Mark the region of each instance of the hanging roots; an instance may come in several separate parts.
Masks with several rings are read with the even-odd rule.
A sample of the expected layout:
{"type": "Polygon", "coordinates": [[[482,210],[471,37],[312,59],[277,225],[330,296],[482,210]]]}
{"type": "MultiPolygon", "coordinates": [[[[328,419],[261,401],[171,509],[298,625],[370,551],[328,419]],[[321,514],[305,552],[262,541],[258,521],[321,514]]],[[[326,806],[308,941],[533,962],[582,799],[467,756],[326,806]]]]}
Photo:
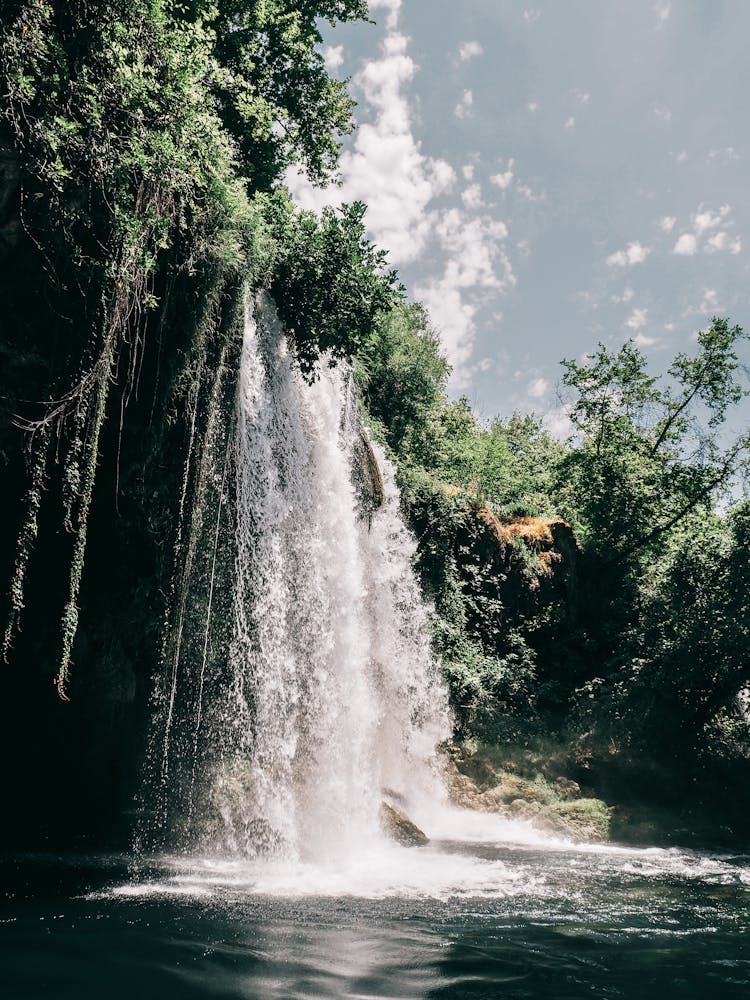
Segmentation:
{"type": "MultiPolygon", "coordinates": [[[[84,565],[89,511],[95,482],[99,440],[105,412],[112,370],[114,349],[114,336],[110,335],[106,341],[94,397],[91,423],[85,444],[80,445],[74,455],[75,460],[83,452],[83,475],[80,492],[75,541],[71,561],[68,598],[62,616],[62,643],[60,665],[54,682],[61,700],[68,701],[67,689],[72,648],[77,630],[79,613],[77,605],[84,565]]],[[[66,525],[72,523],[69,510],[66,506],[66,525]]]]}
{"type": "Polygon", "coordinates": [[[18,536],[14,568],[10,589],[10,611],[2,642],[2,659],[7,663],[14,639],[20,630],[21,613],[24,607],[24,590],[28,563],[38,534],[38,516],[40,507],[51,434],[51,427],[45,423],[31,439],[30,451],[29,486],[26,499],[26,513],[18,536]]]}

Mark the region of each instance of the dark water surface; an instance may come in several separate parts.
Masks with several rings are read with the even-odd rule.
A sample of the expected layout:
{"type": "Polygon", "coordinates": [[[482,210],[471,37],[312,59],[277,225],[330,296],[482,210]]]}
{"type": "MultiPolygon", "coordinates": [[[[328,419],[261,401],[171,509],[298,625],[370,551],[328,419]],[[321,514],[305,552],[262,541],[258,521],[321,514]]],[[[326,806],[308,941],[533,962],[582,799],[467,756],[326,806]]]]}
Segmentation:
{"type": "Polygon", "coordinates": [[[181,998],[530,998],[750,998],[750,857],[701,855],[675,851],[591,851],[445,843],[424,850],[397,850],[345,873],[348,889],[334,868],[255,870],[229,861],[163,859],[135,870],[125,857],[34,856],[5,859],[0,866],[2,905],[0,912],[0,996],[5,1000],[89,998],[141,1000],[181,998]]]}

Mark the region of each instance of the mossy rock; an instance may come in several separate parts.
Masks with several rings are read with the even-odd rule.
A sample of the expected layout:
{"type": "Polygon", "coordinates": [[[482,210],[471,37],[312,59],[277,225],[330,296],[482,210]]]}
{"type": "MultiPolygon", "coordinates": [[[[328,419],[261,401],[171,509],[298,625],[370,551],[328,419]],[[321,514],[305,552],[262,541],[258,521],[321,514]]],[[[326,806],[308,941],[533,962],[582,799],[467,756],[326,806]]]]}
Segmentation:
{"type": "Polygon", "coordinates": [[[585,798],[558,803],[550,807],[545,813],[544,820],[550,829],[576,840],[588,842],[604,842],[610,840],[610,833],[612,810],[601,799],[585,798]]]}

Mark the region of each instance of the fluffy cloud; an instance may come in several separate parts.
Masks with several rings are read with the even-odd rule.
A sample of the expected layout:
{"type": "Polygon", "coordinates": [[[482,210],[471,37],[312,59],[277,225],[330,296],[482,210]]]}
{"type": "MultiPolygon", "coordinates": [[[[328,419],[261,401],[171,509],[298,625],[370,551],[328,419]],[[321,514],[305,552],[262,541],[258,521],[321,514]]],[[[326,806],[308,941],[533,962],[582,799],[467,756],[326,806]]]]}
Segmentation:
{"type": "Polygon", "coordinates": [[[636,241],[628,244],[625,249],[617,251],[608,256],[606,262],[609,267],[626,267],[635,265],[644,262],[650,253],[650,248],[644,247],[641,243],[636,241]]]}
{"type": "Polygon", "coordinates": [[[393,30],[397,27],[399,14],[401,7],[401,0],[370,0],[369,7],[371,12],[376,9],[386,9],[388,12],[386,25],[389,30],[393,30]]]}
{"type": "Polygon", "coordinates": [[[551,385],[549,381],[542,377],[538,377],[531,380],[527,387],[527,396],[532,399],[540,399],[547,395],[550,389],[551,385]]]}
{"type": "Polygon", "coordinates": [[[647,349],[659,345],[659,340],[656,338],[648,336],[642,333],[637,333],[632,339],[636,347],[647,349]]]}
{"type": "Polygon", "coordinates": [[[445,212],[437,219],[434,232],[445,255],[443,274],[425,282],[414,290],[416,295],[426,306],[441,337],[441,341],[453,369],[452,386],[459,389],[467,384],[469,374],[467,365],[472,352],[476,329],[475,318],[483,298],[488,293],[505,293],[517,282],[503,244],[509,233],[504,223],[488,219],[483,215],[471,216],[466,212],[454,208],[445,212]]]}
{"type": "Polygon", "coordinates": [[[660,0],[655,5],[655,13],[657,21],[657,28],[663,28],[670,17],[672,8],[672,4],[666,0],[660,0]]]}
{"type": "Polygon", "coordinates": [[[325,48],[322,53],[324,58],[327,71],[332,74],[341,67],[344,61],[344,56],[343,45],[331,46],[325,48]]]}
{"type": "MultiPolygon", "coordinates": [[[[712,254],[720,252],[728,252],[735,255],[740,253],[743,245],[740,237],[734,236],[725,228],[719,228],[727,225],[731,226],[731,207],[725,203],[715,211],[701,204],[691,217],[692,225],[692,232],[683,232],[678,239],[672,252],[684,256],[694,256],[702,246],[704,253],[712,254]]],[[[671,230],[662,226],[667,232],[671,230]]],[[[668,221],[673,223],[671,216],[668,221]]]]}
{"type": "Polygon", "coordinates": [[[571,129],[575,128],[576,120],[574,116],[570,116],[565,122],[564,127],[567,129],[571,129]]]}
{"type": "Polygon", "coordinates": [[[460,62],[464,62],[482,55],[484,50],[481,44],[477,41],[467,41],[460,46],[458,53],[458,58],[460,62]]]}
{"type": "Polygon", "coordinates": [[[735,255],[740,253],[743,245],[740,237],[732,237],[727,231],[720,231],[710,236],[704,247],[704,252],[711,254],[722,251],[727,251],[732,254],[735,255]]]}
{"type": "Polygon", "coordinates": [[[623,291],[620,295],[614,294],[611,297],[611,301],[617,304],[630,302],[634,297],[635,293],[633,288],[628,286],[623,291]]]}
{"type": "Polygon", "coordinates": [[[461,198],[465,207],[471,210],[479,209],[483,203],[481,192],[480,184],[472,184],[462,192],[461,198]]]}
{"type": "Polygon", "coordinates": [[[682,233],[674,245],[672,253],[681,256],[692,256],[697,252],[698,246],[698,242],[696,236],[691,233],[682,233]]]}
{"type": "Polygon", "coordinates": [[[508,190],[514,179],[514,173],[513,168],[514,164],[514,160],[510,159],[507,164],[505,171],[494,174],[490,177],[490,181],[502,190],[508,190]]]}
{"type": "Polygon", "coordinates": [[[641,308],[635,308],[624,325],[629,329],[635,331],[641,330],[646,324],[648,320],[648,310],[641,308]]]}
{"type": "MultiPolygon", "coordinates": [[[[323,206],[362,200],[368,204],[367,226],[374,241],[389,251],[395,263],[402,265],[412,261],[421,253],[430,234],[432,225],[430,210],[433,200],[448,190],[455,182],[455,173],[446,161],[425,156],[413,134],[410,110],[405,92],[417,69],[407,52],[407,39],[393,28],[383,41],[379,58],[367,62],[353,80],[363,95],[374,120],[360,123],[353,148],[341,156],[342,183],[339,187],[323,189],[313,187],[299,174],[290,174],[286,181],[300,207],[319,211],[323,206]]],[[[377,6],[386,7],[395,17],[399,5],[393,0],[389,4],[381,1],[377,6]]]]}
{"type": "Polygon", "coordinates": [[[463,93],[461,100],[454,110],[455,116],[460,119],[463,119],[471,116],[473,103],[473,94],[471,90],[467,89],[463,93]]]}
{"type": "MultiPolygon", "coordinates": [[[[377,0],[369,6],[387,11],[386,32],[378,56],[366,62],[352,80],[359,99],[359,126],[350,145],[340,157],[340,185],[322,189],[313,187],[297,173],[289,173],[286,181],[299,207],[319,211],[326,206],[361,200],[369,205],[366,220],[369,238],[388,251],[393,263],[401,269],[419,260],[429,264],[415,281],[414,294],[429,310],[453,370],[452,387],[465,388],[474,369],[471,364],[479,312],[514,286],[516,280],[507,250],[508,227],[488,213],[470,156],[459,170],[466,184],[451,208],[446,208],[440,199],[456,186],[457,174],[446,161],[426,155],[416,138],[408,89],[418,69],[408,51],[408,40],[398,29],[399,0],[377,0]]],[[[478,43],[465,43],[463,59],[479,55],[478,43]]],[[[472,92],[466,90],[460,106],[464,115],[472,108],[472,92]]],[[[505,169],[509,176],[506,187],[513,183],[513,161],[505,169]]]]}
{"type": "Polygon", "coordinates": [[[544,416],[542,422],[546,430],[555,438],[559,440],[563,440],[569,437],[574,431],[574,426],[570,418],[571,405],[567,404],[548,411],[544,416]]]}
{"type": "Polygon", "coordinates": [[[659,219],[658,224],[659,228],[664,232],[668,234],[672,232],[677,221],[676,217],[672,216],[664,216],[659,219]]]}
{"type": "Polygon", "coordinates": [[[694,228],[696,235],[700,235],[721,225],[731,211],[729,204],[723,204],[716,213],[706,209],[701,205],[698,210],[693,216],[694,228]]]}

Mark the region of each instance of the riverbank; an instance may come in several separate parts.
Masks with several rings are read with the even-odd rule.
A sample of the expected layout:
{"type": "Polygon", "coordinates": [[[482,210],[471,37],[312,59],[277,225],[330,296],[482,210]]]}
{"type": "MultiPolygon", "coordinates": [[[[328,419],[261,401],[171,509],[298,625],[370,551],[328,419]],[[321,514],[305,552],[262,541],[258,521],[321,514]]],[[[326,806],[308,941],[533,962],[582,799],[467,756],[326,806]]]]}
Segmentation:
{"type": "Polygon", "coordinates": [[[565,837],[577,843],[616,843],[635,846],[684,847],[709,850],[738,849],[748,842],[748,820],[742,804],[746,794],[744,788],[725,787],[731,780],[731,773],[720,775],[707,773],[688,776],[687,781],[697,791],[692,798],[680,794],[684,779],[651,762],[620,761],[613,752],[609,761],[578,744],[538,744],[535,748],[486,744],[470,740],[450,745],[446,755],[446,779],[452,801],[458,805],[510,819],[524,819],[543,833],[565,837]]]}

